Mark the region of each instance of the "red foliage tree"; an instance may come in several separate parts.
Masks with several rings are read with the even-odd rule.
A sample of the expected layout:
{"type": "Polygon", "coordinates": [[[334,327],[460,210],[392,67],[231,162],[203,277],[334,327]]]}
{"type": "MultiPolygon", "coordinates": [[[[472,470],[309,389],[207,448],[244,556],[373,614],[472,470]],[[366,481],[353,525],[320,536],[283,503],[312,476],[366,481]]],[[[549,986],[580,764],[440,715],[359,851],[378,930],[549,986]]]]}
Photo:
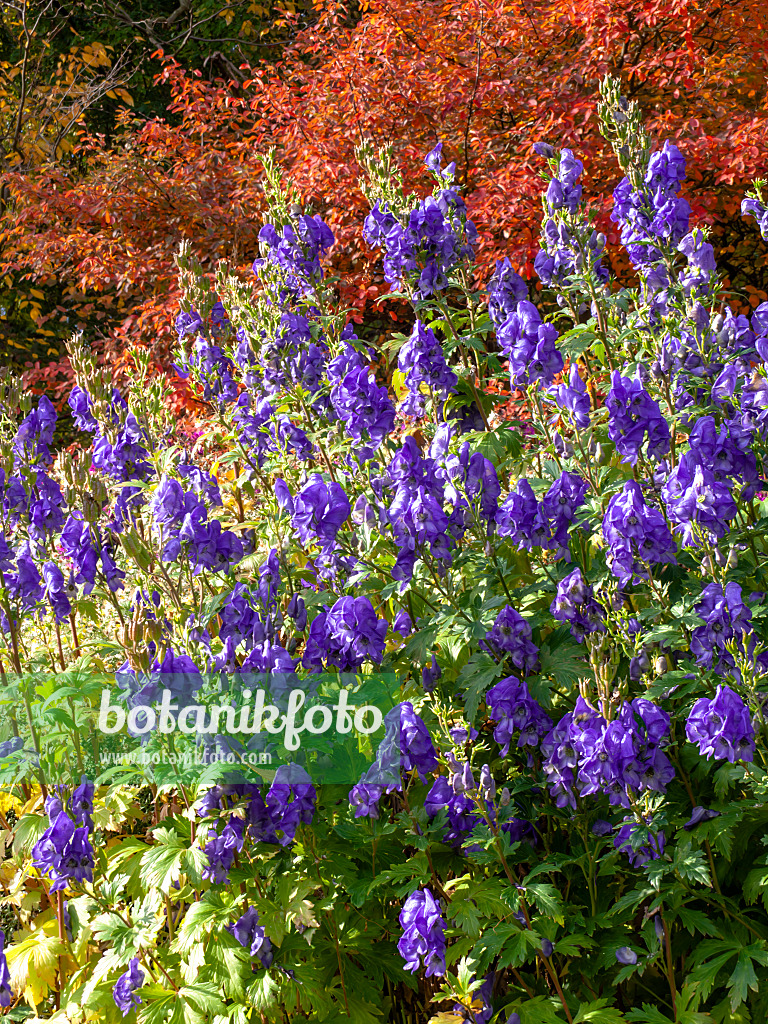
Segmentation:
{"type": "MultiPolygon", "coordinates": [[[[3,227],[4,268],[44,281],[50,274],[67,284],[67,298],[60,315],[101,328],[113,353],[128,339],[154,345],[163,356],[172,337],[177,300],[173,255],[181,238],[189,238],[205,267],[223,257],[244,274],[255,254],[263,207],[258,153],[276,145],[281,162],[307,203],[330,223],[339,241],[331,258],[342,282],[342,301],[364,313],[389,286],[371,274],[371,257],[362,240],[362,219],[368,210],[359,187],[355,145],[364,139],[392,147],[410,188],[423,189],[422,156],[441,139],[448,159],[455,159],[472,218],[480,231],[479,255],[483,276],[502,253],[531,275],[541,215],[537,163],[530,144],[539,138],[577,150],[586,167],[585,186],[611,244],[617,240],[608,216],[619,169],[597,130],[597,82],[607,71],[621,76],[627,94],[641,102],[653,137],[675,139],[689,161],[686,193],[698,221],[711,224],[721,265],[743,304],[765,300],[766,271],[756,269],[755,253],[765,249],[754,226],[738,215],[744,188],[768,166],[766,79],[768,52],[762,6],[755,0],[730,5],[714,0],[542,0],[362,0],[355,18],[346,2],[315,0],[313,25],[298,33],[277,63],[249,69],[245,83],[206,82],[168,61],[160,74],[171,86],[177,127],[124,112],[121,135],[109,146],[94,136],[81,139],[88,171],[79,179],[51,169],[6,176],[15,201],[3,227]]],[[[626,276],[628,268],[615,258],[616,272],[626,276]]]]}

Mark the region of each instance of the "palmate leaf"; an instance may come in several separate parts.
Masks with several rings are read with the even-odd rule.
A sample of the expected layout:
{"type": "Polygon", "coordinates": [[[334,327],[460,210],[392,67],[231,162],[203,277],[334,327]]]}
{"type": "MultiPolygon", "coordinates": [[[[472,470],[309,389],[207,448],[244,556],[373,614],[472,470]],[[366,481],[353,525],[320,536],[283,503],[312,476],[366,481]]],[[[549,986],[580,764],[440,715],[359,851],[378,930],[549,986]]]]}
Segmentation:
{"type": "Polygon", "coordinates": [[[573,1019],[573,1024],[624,1024],[626,1018],[622,1012],[615,1008],[608,1005],[609,999],[599,999],[580,1007],[573,1019]]]}

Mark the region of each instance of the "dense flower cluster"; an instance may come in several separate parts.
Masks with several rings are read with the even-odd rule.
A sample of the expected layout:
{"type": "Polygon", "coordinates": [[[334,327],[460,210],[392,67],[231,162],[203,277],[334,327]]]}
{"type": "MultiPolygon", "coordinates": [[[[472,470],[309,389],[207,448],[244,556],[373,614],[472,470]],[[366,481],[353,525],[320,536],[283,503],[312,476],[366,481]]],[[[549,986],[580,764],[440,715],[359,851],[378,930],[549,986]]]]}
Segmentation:
{"type": "Polygon", "coordinates": [[[635,267],[646,267],[662,260],[662,252],[660,246],[667,242],[673,245],[678,245],[687,232],[691,209],[689,203],[678,195],[681,183],[685,180],[685,161],[677,147],[666,141],[663,149],[652,154],[646,169],[642,187],[634,190],[627,176],[618,184],[613,193],[614,204],[611,219],[621,227],[621,243],[635,267]]]}
{"type": "Polygon", "coordinates": [[[403,933],[398,943],[398,949],[405,962],[405,969],[409,971],[419,970],[423,963],[426,977],[445,974],[446,968],[445,958],[446,946],[444,931],[445,923],[439,906],[429,889],[415,891],[406,901],[399,918],[403,933]]]}
{"type": "Polygon", "coordinates": [[[566,577],[558,583],[557,594],[550,607],[551,614],[556,620],[569,623],[571,633],[579,642],[583,642],[585,636],[591,633],[605,631],[605,610],[594,598],[593,588],[584,580],[581,569],[577,567],[566,577]]]}
{"type": "Polygon", "coordinates": [[[93,881],[94,852],[89,838],[93,823],[92,819],[94,784],[83,775],[80,784],[71,795],[67,811],[62,800],[63,792],[47,797],[45,808],[49,819],[49,826],[35,845],[32,852],[34,866],[51,880],[50,892],[66,888],[72,881],[93,881]]]}
{"type": "Polygon", "coordinates": [[[653,564],[674,562],[676,546],[663,515],[645,503],[640,486],[633,479],[624,484],[624,490],[610,500],[603,522],[603,534],[608,550],[608,560],[611,570],[623,586],[648,578],[649,566],[653,564]]]}
{"type": "Polygon", "coordinates": [[[514,734],[518,734],[517,747],[538,746],[543,737],[549,734],[552,728],[552,721],[530,694],[527,685],[514,677],[507,677],[488,690],[485,699],[491,717],[497,724],[494,729],[494,740],[500,745],[502,756],[507,756],[514,734]]]}
{"type": "Polygon", "coordinates": [[[662,415],[658,403],[651,398],[638,377],[632,380],[623,376],[617,371],[612,375],[611,386],[605,404],[609,412],[609,436],[626,462],[635,465],[642,451],[644,441],[647,436],[646,458],[660,459],[670,451],[670,431],[666,420],[662,415]]]}
{"type": "Polygon", "coordinates": [[[753,761],[755,746],[755,730],[747,707],[741,697],[729,686],[721,684],[717,688],[715,698],[701,698],[695,702],[686,722],[686,734],[689,741],[698,745],[701,755],[708,758],[725,759],[732,763],[738,760],[753,761]]]}
{"type": "MultiPolygon", "coordinates": [[[[455,187],[438,188],[433,195],[416,204],[402,223],[391,211],[388,202],[376,203],[364,222],[364,238],[370,246],[384,248],[384,277],[391,285],[401,287],[409,284],[417,297],[425,298],[446,288],[449,274],[463,261],[472,258],[473,246],[477,239],[477,232],[473,223],[468,218],[465,204],[455,187]]],[[[429,166],[439,174],[439,156],[434,149],[429,166]]]]}
{"type": "Polygon", "coordinates": [[[666,713],[645,698],[637,698],[622,705],[617,718],[609,722],[579,696],[574,710],[563,717],[541,743],[545,771],[550,783],[552,795],[559,807],[576,807],[576,795],[584,797],[606,792],[611,804],[627,808],[631,806],[631,795],[645,791],[664,792],[676,772],[661,748],[668,739],[670,720],[666,713]]]}

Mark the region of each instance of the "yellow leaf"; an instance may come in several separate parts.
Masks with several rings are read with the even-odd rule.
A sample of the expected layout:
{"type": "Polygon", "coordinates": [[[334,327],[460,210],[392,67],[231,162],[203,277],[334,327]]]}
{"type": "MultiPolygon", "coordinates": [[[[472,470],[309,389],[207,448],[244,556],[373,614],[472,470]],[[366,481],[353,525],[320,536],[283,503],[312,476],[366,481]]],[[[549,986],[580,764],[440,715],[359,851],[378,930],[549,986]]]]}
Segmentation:
{"type": "Polygon", "coordinates": [[[30,288],[29,290],[31,295],[42,300],[45,300],[45,295],[42,291],[35,289],[30,288]]]}
{"type": "Polygon", "coordinates": [[[36,1009],[51,990],[55,988],[59,955],[65,952],[65,947],[56,936],[46,935],[43,929],[39,928],[20,943],[10,946],[6,952],[12,987],[15,991],[22,991],[29,1005],[36,1009]]]}
{"type": "Polygon", "coordinates": [[[393,389],[399,400],[403,399],[407,393],[407,389],[405,385],[405,375],[399,370],[394,370],[392,378],[392,383],[393,389]]]}

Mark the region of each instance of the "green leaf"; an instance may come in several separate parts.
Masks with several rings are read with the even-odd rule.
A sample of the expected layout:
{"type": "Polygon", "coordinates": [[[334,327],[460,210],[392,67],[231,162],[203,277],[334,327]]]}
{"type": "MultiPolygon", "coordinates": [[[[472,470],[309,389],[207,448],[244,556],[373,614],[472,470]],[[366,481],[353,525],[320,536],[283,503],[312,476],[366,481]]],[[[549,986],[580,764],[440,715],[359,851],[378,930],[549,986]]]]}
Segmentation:
{"type": "MultiPolygon", "coordinates": [[[[582,1005],[573,1019],[573,1024],[585,1024],[589,1022],[593,1024],[624,1024],[626,1019],[623,1013],[617,1009],[608,1005],[608,999],[599,999],[586,1005],[582,1005]]],[[[561,946],[558,941],[558,951],[561,946]]]]}
{"type": "Polygon", "coordinates": [[[148,849],[141,859],[140,878],[145,887],[158,889],[164,895],[168,894],[174,882],[180,879],[182,857],[188,846],[174,830],[167,828],[156,828],[153,833],[157,844],[148,849]]]}
{"type": "Polygon", "coordinates": [[[564,925],[564,911],[559,892],[554,886],[548,883],[535,883],[524,886],[526,899],[533,902],[541,914],[556,921],[560,925],[564,925]]]}

